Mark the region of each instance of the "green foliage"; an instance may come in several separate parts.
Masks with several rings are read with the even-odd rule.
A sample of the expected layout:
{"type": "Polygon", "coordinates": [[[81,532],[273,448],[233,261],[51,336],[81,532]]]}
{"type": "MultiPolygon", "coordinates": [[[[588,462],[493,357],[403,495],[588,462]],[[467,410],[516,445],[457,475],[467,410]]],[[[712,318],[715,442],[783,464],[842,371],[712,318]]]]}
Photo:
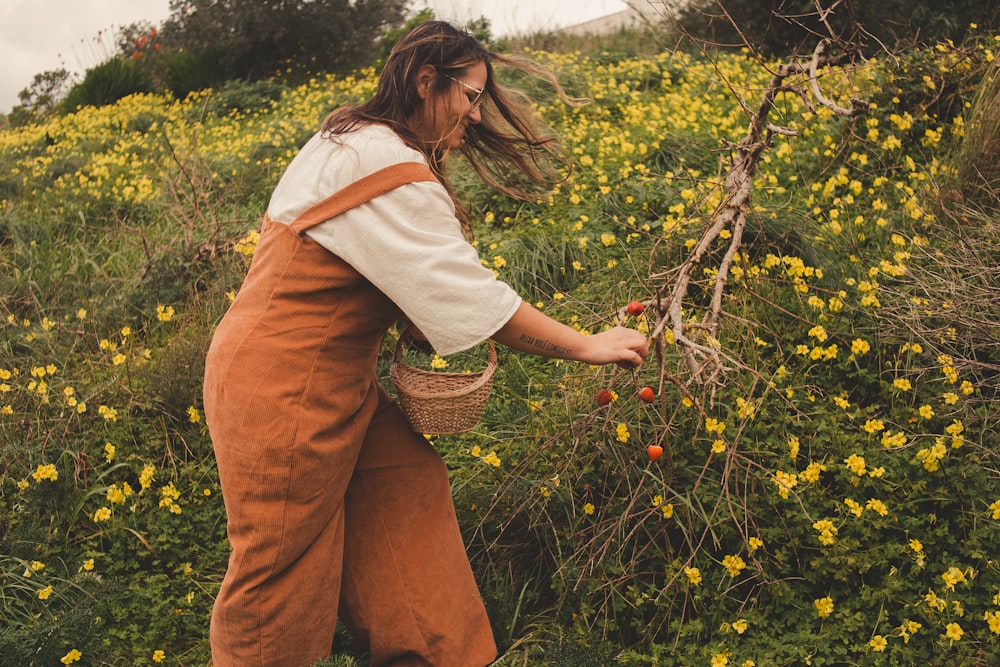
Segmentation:
{"type": "MultiPolygon", "coordinates": [[[[985,186],[963,194],[977,206],[955,205],[956,175],[970,164],[989,168],[995,147],[993,37],[981,42],[906,52],[894,60],[823,78],[835,96],[859,95],[877,103],[870,114],[852,124],[782,94],[774,113],[800,134],[774,137],[759,168],[745,247],[729,274],[717,344],[730,368],[713,386],[694,383],[671,331],[653,335],[665,291],[720,202],[720,147],[737,140],[774,65],[731,54],[711,61],[680,52],[633,57],[624,49],[565,55],[539,53],[594,102],[572,111],[539,93],[539,113],[565,140],[577,164],[555,193],[524,204],[496,197],[457,170],[457,188],[473,212],[481,258],[543,310],[590,333],[622,319],[652,336],[654,353],[639,371],[581,366],[502,351],[492,399],[480,425],[471,433],[433,439],[451,471],[456,507],[503,656],[497,666],[674,665],[986,665],[1000,662],[1000,490],[997,455],[997,203],[985,186]],[[650,304],[639,317],[619,313],[634,298],[650,304]],[[593,402],[600,387],[617,392],[610,406],[593,402]],[[657,392],[652,405],[634,398],[646,384],[657,392]],[[644,453],[651,443],[665,448],[655,464],[644,453]]],[[[209,611],[228,559],[222,500],[200,409],[202,363],[211,332],[247,270],[268,189],[329,107],[370,95],[373,73],[316,79],[294,88],[249,83],[191,95],[185,100],[145,94],[1,134],[0,268],[0,655],[47,666],[80,651],[80,665],[206,664],[209,611]]],[[[707,306],[725,244],[707,252],[683,308],[692,323],[707,306]]],[[[366,656],[340,628],[328,667],[366,664],[366,656]]]]}
{"type": "Polygon", "coordinates": [[[813,0],[724,0],[720,2],[692,2],[682,10],[679,23],[683,31],[697,40],[720,46],[740,48],[746,46],[766,54],[785,55],[812,49],[817,35],[826,35],[825,21],[844,42],[855,38],[853,20],[865,28],[864,40],[872,53],[885,48],[891,50],[916,43],[931,44],[937,41],[962,41],[973,23],[988,30],[1000,27],[1000,14],[995,4],[987,0],[886,0],[879,2],[850,2],[846,12],[842,7],[821,18],[813,0]]]}
{"type": "Polygon", "coordinates": [[[71,75],[64,67],[56,70],[51,70],[36,74],[28,87],[22,90],[18,94],[22,109],[35,115],[44,115],[54,110],[57,104],[66,93],[66,89],[71,81],[71,75]]]}
{"type": "Polygon", "coordinates": [[[223,50],[218,47],[207,47],[197,50],[178,50],[164,57],[160,63],[164,85],[177,99],[183,99],[193,92],[221,86],[227,82],[237,78],[237,72],[228,66],[223,56],[223,50]]]}
{"type": "Polygon", "coordinates": [[[152,76],[145,63],[138,60],[116,57],[88,69],[82,81],[72,87],[60,105],[64,111],[71,112],[83,106],[101,106],[111,104],[131,94],[152,92],[155,86],[152,76]]]}
{"type": "Polygon", "coordinates": [[[195,53],[209,49],[219,57],[222,65],[241,79],[256,80],[276,74],[291,64],[308,71],[343,70],[368,63],[377,52],[377,39],[384,30],[398,25],[403,20],[406,3],[401,0],[367,0],[361,3],[344,0],[284,0],[272,3],[244,2],[221,3],[210,0],[171,0],[171,14],[162,27],[161,40],[166,47],[195,53]]]}

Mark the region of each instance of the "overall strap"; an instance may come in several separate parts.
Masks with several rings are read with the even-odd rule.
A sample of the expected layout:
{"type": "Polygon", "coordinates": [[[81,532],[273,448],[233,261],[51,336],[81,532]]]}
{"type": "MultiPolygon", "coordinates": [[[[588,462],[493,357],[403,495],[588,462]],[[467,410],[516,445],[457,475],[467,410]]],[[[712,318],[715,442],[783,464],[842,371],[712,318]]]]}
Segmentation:
{"type": "Polygon", "coordinates": [[[301,234],[316,225],[405,184],[420,181],[438,181],[427,166],[418,162],[403,162],[386,167],[352,183],[309,208],[289,225],[296,233],[301,234]]]}

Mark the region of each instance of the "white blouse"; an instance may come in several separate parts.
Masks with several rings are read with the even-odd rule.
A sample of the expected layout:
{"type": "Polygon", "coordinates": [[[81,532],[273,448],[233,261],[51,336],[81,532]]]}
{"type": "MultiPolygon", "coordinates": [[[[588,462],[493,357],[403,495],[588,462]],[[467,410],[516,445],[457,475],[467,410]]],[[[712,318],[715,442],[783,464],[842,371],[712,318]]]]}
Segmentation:
{"type": "MultiPolygon", "coordinates": [[[[438,354],[447,355],[467,349],[487,339],[507,323],[521,304],[521,298],[509,285],[497,279],[492,270],[482,265],[475,249],[464,239],[453,203],[441,183],[419,182],[404,185],[317,225],[305,233],[352,266],[394,302],[425,336],[438,354]]],[[[331,138],[318,134],[312,137],[291,162],[273,193],[268,208],[269,218],[289,225],[308,208],[355,181],[390,165],[402,162],[428,163],[424,154],[409,147],[387,126],[369,125],[350,133],[331,138]]]]}

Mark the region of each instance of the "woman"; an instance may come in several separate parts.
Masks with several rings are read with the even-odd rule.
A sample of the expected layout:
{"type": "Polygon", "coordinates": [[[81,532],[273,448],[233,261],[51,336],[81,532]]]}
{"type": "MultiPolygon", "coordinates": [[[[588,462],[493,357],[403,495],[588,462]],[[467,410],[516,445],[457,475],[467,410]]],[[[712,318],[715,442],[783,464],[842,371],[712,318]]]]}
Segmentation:
{"type": "Polygon", "coordinates": [[[552,142],[537,131],[529,111],[494,81],[492,62],[508,60],[489,52],[472,36],[437,21],[419,25],[399,42],[385,64],[375,96],[359,106],[337,109],[293,160],[272,195],[253,262],[241,290],[217,330],[208,355],[205,386],[206,417],[215,448],[233,551],[213,612],[211,634],[214,667],[303,666],[330,654],[337,616],[370,651],[372,665],[463,667],[486,665],[496,657],[496,647],[457,524],[445,465],[423,436],[414,433],[375,379],[376,358],[384,332],[401,317],[410,320],[439,354],[455,353],[491,338],[516,350],[595,364],[639,365],[649,350],[641,333],[620,327],[587,337],[533,309],[480,263],[443,171],[447,153],[460,148],[480,175],[509,195],[524,196],[520,183],[546,183],[543,158],[553,154],[552,142]]]}

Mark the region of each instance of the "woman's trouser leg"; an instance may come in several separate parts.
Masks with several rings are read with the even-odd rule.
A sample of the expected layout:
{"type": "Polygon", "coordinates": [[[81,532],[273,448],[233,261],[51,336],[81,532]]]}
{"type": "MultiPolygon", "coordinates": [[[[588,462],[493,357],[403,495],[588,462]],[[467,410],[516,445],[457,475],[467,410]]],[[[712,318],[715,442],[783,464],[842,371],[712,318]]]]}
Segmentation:
{"type": "Polygon", "coordinates": [[[345,546],[340,615],[353,634],[370,648],[372,666],[483,667],[496,657],[496,648],[486,612],[472,572],[457,521],[446,467],[440,456],[422,435],[412,432],[400,408],[381,391],[380,404],[366,436],[345,500],[345,546]]]}
{"type": "Polygon", "coordinates": [[[260,442],[239,440],[239,433],[258,431],[245,428],[233,435],[221,432],[216,439],[216,456],[226,504],[228,536],[233,549],[227,571],[213,609],[210,633],[214,667],[302,667],[330,654],[335,632],[341,581],[344,533],[344,499],[369,419],[377,406],[379,394],[373,389],[360,413],[339,428],[335,436],[277,447],[264,437],[260,442]]]}

